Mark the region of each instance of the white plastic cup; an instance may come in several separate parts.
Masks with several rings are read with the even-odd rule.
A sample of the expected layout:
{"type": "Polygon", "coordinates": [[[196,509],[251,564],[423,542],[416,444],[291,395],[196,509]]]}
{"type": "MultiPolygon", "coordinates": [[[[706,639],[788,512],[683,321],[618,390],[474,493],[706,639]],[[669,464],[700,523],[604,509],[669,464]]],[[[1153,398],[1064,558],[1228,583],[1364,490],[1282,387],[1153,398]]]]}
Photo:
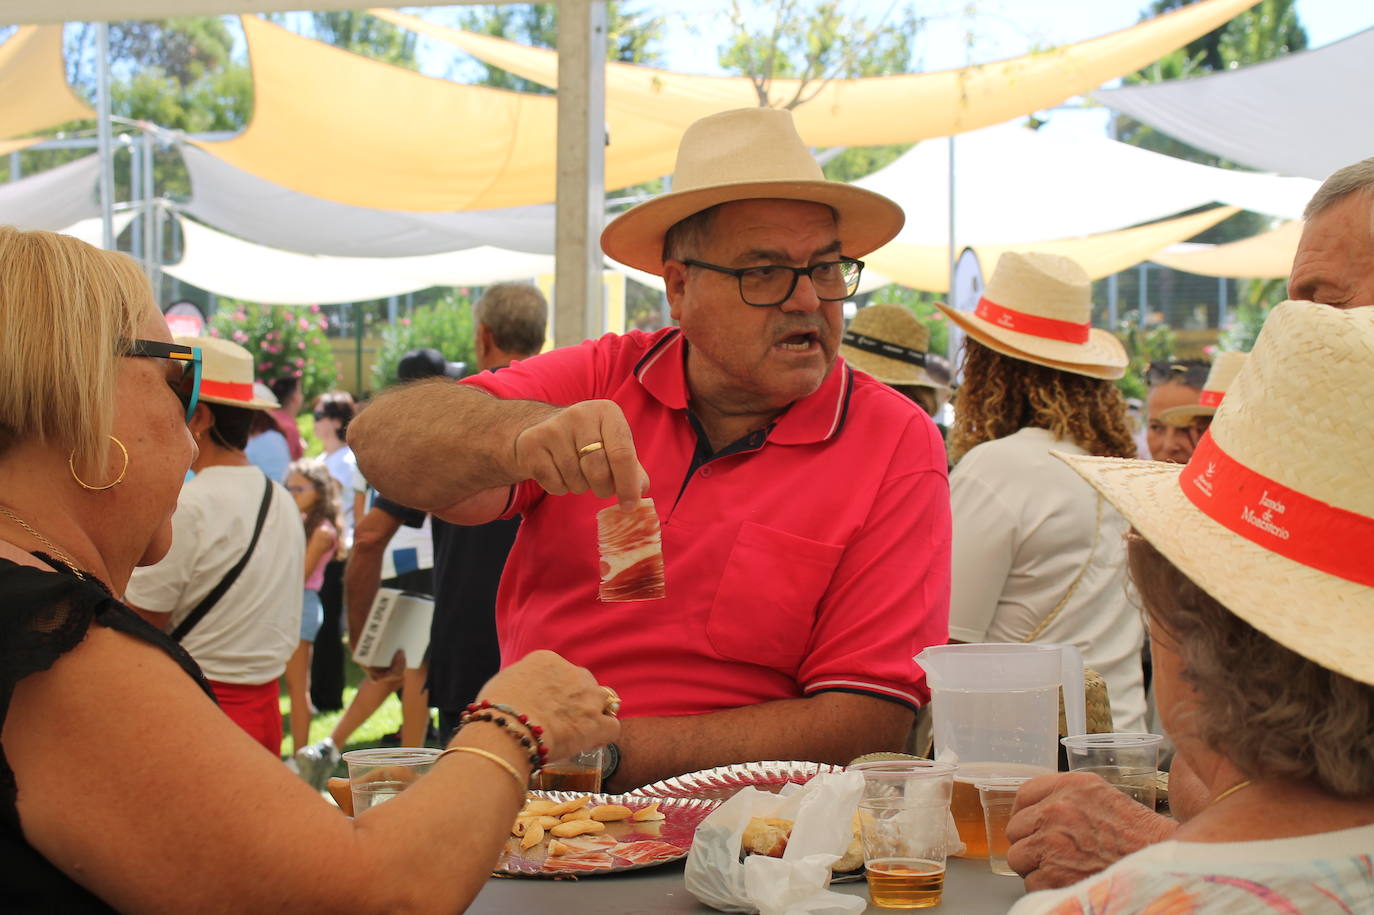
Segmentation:
{"type": "Polygon", "coordinates": [[[1061,742],[1065,748],[1070,771],[1083,771],[1097,774],[1132,799],[1153,810],[1156,804],[1158,755],[1163,736],[1146,733],[1107,733],[1078,735],[1062,738],[1061,742]]]}
{"type": "Polygon", "coordinates": [[[348,751],[342,757],[348,767],[355,817],[379,804],[392,799],[412,784],[431,769],[442,751],[434,748],[377,748],[348,751]]]}

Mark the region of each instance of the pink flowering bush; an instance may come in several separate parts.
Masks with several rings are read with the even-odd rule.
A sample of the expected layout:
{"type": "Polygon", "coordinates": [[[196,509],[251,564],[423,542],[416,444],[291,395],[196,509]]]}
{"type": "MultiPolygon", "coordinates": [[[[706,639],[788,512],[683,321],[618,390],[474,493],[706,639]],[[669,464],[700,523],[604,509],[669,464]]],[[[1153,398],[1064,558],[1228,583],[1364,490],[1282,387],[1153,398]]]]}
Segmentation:
{"type": "Polygon", "coordinates": [[[316,395],[335,388],[338,373],[332,350],[327,339],[328,320],[317,306],[276,306],[233,302],[230,307],[223,307],[211,318],[209,334],[231,340],[245,347],[254,356],[258,379],[265,382],[284,377],[301,378],[301,388],[308,404],[316,395]]]}

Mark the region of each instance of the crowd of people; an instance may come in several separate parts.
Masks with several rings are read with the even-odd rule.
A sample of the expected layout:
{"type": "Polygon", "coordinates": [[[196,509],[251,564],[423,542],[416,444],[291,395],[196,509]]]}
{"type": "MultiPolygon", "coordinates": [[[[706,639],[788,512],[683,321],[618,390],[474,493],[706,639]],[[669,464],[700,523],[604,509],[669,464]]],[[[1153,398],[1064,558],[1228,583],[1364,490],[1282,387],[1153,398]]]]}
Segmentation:
{"type": "Polygon", "coordinates": [[[674,326],[607,336],[543,353],[548,305],[530,285],[494,285],[474,304],[476,373],[465,375],[434,351],[407,354],[398,383],[362,406],[334,391],[311,406],[322,457],[306,457],[294,420],[304,401],[295,379],[254,379],[252,353],[219,338],[173,339],[136,265],[65,236],[0,228],[0,588],[5,598],[0,675],[0,848],[15,876],[0,888],[4,908],[88,911],[164,908],[203,909],[462,910],[478,892],[541,762],[604,746],[603,781],[611,792],[712,766],[774,758],[843,763],[868,752],[906,752],[929,690],[914,655],[944,641],[1072,642],[1106,681],[1115,730],[1145,730],[1149,691],[1175,748],[1169,818],[1143,808],[1094,775],[1041,776],[1020,789],[1008,857],[1032,891],[1014,911],[1306,911],[1331,898],[1355,912],[1374,904],[1374,565],[1374,414],[1362,402],[1373,381],[1374,237],[1374,159],[1338,171],[1312,200],[1289,287],[1250,355],[1152,366],[1144,455],[1117,385],[1128,361],[1119,341],[1091,325],[1091,281],[1072,260],[1030,252],[1003,255],[974,311],[942,310],[966,335],[956,381],[909,310],[879,304],[843,320],[869,254],[899,233],[904,213],[880,194],[826,179],[784,111],[757,107],[705,117],[684,134],[670,191],[616,216],[600,238],[608,257],[662,277],[674,326]],[[421,744],[436,705],[445,752],[431,773],[393,801],[347,820],[317,793],[356,726],[397,688],[407,711],[401,741],[421,744]],[[427,655],[372,669],[329,738],[309,741],[311,708],[339,708],[345,635],[355,643],[381,586],[430,594],[436,608],[427,655]],[[665,588],[651,600],[604,601],[597,587],[615,568],[598,547],[598,513],[616,506],[657,520],[665,588]],[[279,680],[291,695],[291,750],[283,766],[279,680]],[[1148,632],[1153,684],[1141,664],[1148,632]]]}

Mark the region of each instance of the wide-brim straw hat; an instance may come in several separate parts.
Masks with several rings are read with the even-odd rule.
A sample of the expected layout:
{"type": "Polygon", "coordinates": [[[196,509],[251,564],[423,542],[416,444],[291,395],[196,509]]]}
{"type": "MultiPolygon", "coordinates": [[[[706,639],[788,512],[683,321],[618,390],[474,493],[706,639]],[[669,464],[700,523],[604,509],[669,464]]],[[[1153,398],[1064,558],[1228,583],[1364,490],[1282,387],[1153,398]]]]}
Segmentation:
{"type": "Polygon", "coordinates": [[[1374,384],[1374,308],[1341,309],[1305,302],[1286,302],[1273,309],[1254,348],[1187,465],[1058,454],[1112,503],[1138,532],[1196,584],[1246,622],[1293,651],[1330,670],[1367,683],[1374,683],[1374,464],[1374,413],[1367,401],[1374,384]]]}
{"type": "Polygon", "coordinates": [[[254,391],[254,361],[252,355],[243,347],[225,339],[209,337],[175,337],[175,343],[200,348],[202,353],[202,375],[199,400],[254,410],[278,409],[281,405],[269,389],[254,391]]]}
{"type": "Polygon", "coordinates": [[[839,352],[851,366],[888,385],[922,386],[947,392],[948,387],[932,378],[926,370],[929,346],[929,329],[908,309],[894,304],[877,304],[860,309],[843,334],[839,352]]]}
{"type": "Polygon", "coordinates": [[[759,198],[799,200],[828,205],[835,210],[842,255],[859,258],[891,240],[902,228],[905,218],[900,205],[882,195],[841,182],[826,180],[819,165],[796,131],[790,111],[770,108],[746,108],[716,113],[689,124],[681,140],[672,177],[672,191],[635,206],[614,219],[600,235],[603,252],[625,265],[656,275],[662,275],[664,235],[674,224],[696,213],[722,203],[759,198]]]}
{"type": "Polygon", "coordinates": [[[1245,362],[1246,354],[1241,352],[1225,352],[1219,354],[1210,369],[1197,403],[1177,406],[1160,412],[1158,419],[1166,424],[1178,427],[1190,426],[1197,417],[1215,415],[1217,409],[1245,362]]]}
{"type": "Polygon", "coordinates": [[[1129,360],[1124,348],[1115,335],[1091,326],[1091,280],[1079,264],[1062,256],[1033,252],[1006,252],[1001,256],[974,312],[962,312],[942,302],[936,306],[971,338],[1003,355],[1080,375],[1104,379],[1121,379],[1129,360]]]}

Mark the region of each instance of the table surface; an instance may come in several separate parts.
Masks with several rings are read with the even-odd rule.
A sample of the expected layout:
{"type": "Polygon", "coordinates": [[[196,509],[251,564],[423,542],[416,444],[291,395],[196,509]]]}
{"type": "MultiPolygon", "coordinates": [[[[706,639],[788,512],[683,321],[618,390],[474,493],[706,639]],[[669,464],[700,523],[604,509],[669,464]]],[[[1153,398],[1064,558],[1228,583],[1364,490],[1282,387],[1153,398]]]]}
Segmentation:
{"type": "MultiPolygon", "coordinates": [[[[699,913],[715,911],[697,901],[683,886],[684,863],[677,862],[657,867],[573,880],[491,878],[468,910],[472,915],[509,915],[513,913],[550,913],[554,915],[649,915],[653,913],[699,913]]],[[[985,860],[950,859],[947,866],[946,883],[942,904],[931,911],[969,915],[1002,915],[1025,893],[1020,878],[992,874],[985,860]]],[[[866,897],[866,884],[862,881],[833,886],[835,892],[866,897]]],[[[868,905],[868,913],[891,913],[897,911],[868,905]]]]}

